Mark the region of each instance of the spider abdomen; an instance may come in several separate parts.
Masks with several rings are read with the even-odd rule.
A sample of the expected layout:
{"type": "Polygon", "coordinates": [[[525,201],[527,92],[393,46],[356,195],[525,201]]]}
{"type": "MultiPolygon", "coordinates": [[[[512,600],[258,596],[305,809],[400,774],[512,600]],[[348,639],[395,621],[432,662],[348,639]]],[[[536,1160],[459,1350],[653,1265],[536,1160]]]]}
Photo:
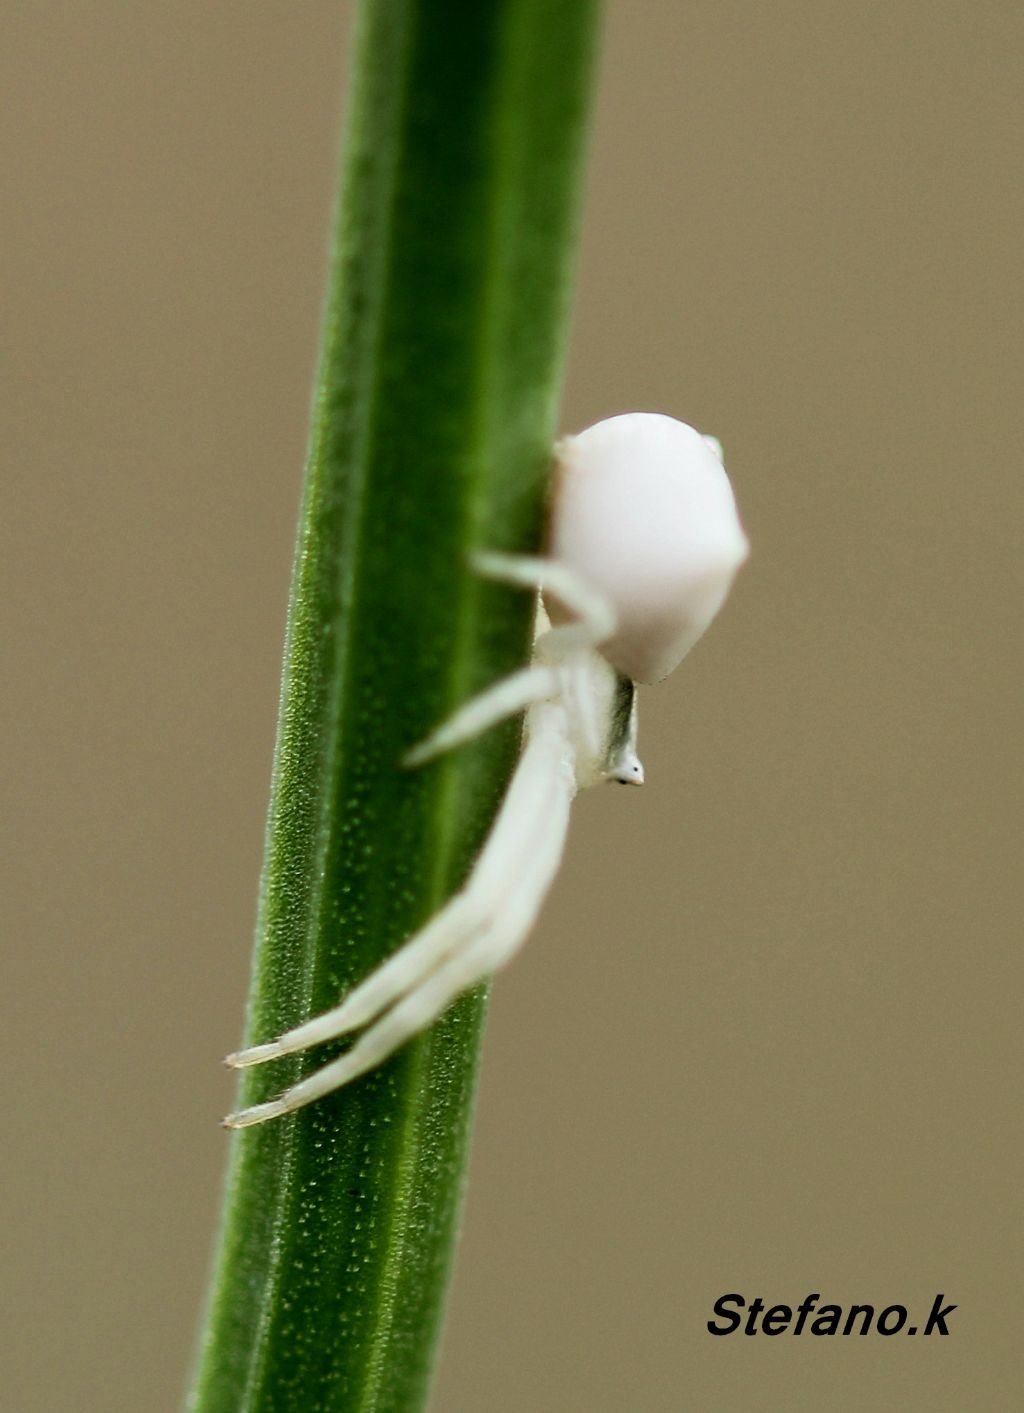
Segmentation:
{"type": "MultiPolygon", "coordinates": [[[[599,650],[618,671],[640,684],[660,681],[674,669],[712,621],[749,549],[717,445],[688,425],[661,414],[633,413],[609,418],[559,443],[548,553],[602,593],[614,609],[618,628],[599,650]]],[[[553,621],[565,618],[556,599],[549,593],[545,598],[553,621]]]]}

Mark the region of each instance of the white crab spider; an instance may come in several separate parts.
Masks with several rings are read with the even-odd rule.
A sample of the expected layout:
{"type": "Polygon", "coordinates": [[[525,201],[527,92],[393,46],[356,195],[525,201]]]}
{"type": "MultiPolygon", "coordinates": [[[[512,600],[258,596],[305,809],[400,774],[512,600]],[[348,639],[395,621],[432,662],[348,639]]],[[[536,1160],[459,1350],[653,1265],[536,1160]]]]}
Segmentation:
{"type": "Polygon", "coordinates": [[[420,765],[525,708],[524,741],[518,765],[490,834],[463,888],[417,933],[332,1009],[273,1040],[228,1056],[228,1065],[245,1068],[362,1030],[352,1049],[273,1099],[228,1116],[225,1125],[238,1129],[288,1113],[342,1086],[376,1066],[441,1014],[457,996],[493,973],[520,948],[535,919],[561,860],[572,799],[578,790],[606,779],[640,785],[644,775],[636,753],[635,684],[656,682],[668,675],[712,622],[748,549],[717,441],[666,415],[635,413],[610,418],[559,443],[547,558],[480,553],[473,566],[488,577],[539,591],[532,663],[473,699],[408,755],[405,765],[420,765]]]}

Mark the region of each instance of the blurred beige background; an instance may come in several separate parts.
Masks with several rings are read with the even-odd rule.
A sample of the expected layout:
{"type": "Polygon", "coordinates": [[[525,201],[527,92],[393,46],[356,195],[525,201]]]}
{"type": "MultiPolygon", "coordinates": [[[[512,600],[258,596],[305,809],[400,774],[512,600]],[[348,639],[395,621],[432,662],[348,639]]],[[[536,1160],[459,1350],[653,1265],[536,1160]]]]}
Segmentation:
{"type": "MultiPolygon", "coordinates": [[[[580,802],[567,864],[530,948],[494,989],[468,1207],[435,1405],[436,1413],[728,1413],[752,1410],[1006,1410],[1019,1403],[1020,1141],[1016,658],[1021,586],[1021,12],[1017,3],[744,3],[611,0],[563,426],[634,408],[667,410],[722,436],[754,550],[726,612],[683,671],[642,700],[646,790],[601,792],[580,802]],[[939,1290],[958,1305],[948,1339],[712,1339],[704,1324],[727,1291],[795,1304],[803,1295],[927,1308],[939,1290]]],[[[338,0],[182,0],[165,7],[41,0],[4,6],[5,169],[2,577],[3,901],[3,1407],[14,1413],[132,1413],[175,1408],[185,1374],[218,1200],[230,1083],[217,1061],[239,1032],[269,771],[287,583],[322,283],[348,11],[338,0]]]]}

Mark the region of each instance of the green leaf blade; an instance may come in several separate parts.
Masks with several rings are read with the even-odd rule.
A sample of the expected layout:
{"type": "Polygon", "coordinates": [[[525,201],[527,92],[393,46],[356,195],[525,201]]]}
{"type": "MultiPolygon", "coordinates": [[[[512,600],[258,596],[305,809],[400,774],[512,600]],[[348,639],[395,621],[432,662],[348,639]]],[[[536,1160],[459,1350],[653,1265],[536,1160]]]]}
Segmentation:
{"type": "MultiPolygon", "coordinates": [[[[385,0],[362,8],[336,237],[293,586],[247,1041],[263,1040],[327,1007],[423,924],[462,881],[485,835],[515,757],[514,723],[417,772],[399,769],[403,753],[461,701],[526,659],[531,612],[528,596],[484,583],[467,570],[471,548],[535,549],[538,539],[563,352],[597,5],[590,0],[507,0],[467,7],[449,0],[385,0]]],[[[201,1413],[408,1413],[425,1405],[460,1201],[485,997],[479,988],[375,1073],[297,1114],[235,1137],[219,1252],[191,1408],[201,1413]]],[[[266,1099],[340,1051],[336,1045],[249,1072],[242,1102],[266,1099]]]]}

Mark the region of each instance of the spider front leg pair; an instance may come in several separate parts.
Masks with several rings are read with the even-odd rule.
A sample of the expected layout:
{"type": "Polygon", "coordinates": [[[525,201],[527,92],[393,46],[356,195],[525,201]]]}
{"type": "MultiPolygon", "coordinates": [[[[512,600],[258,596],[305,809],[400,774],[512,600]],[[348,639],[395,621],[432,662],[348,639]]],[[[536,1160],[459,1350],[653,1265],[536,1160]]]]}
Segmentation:
{"type": "Polygon", "coordinates": [[[480,553],[473,566],[487,577],[553,594],[569,620],[551,629],[538,600],[538,632],[531,664],[474,698],[406,757],[406,766],[419,766],[526,709],[522,755],[491,831],[463,888],[429,922],[331,1010],[268,1042],[229,1056],[226,1063],[241,1069],[363,1030],[353,1048],[274,1099],[230,1115],[224,1124],[237,1129],[282,1116],[329,1093],[374,1068],[439,1016],[462,993],[495,972],[519,949],[531,928],[557,870],[563,850],[572,800],[579,787],[610,776],[640,784],[643,775],[633,749],[632,684],[620,679],[594,649],[615,631],[615,615],[607,601],[564,565],[532,558],[480,553]]]}

